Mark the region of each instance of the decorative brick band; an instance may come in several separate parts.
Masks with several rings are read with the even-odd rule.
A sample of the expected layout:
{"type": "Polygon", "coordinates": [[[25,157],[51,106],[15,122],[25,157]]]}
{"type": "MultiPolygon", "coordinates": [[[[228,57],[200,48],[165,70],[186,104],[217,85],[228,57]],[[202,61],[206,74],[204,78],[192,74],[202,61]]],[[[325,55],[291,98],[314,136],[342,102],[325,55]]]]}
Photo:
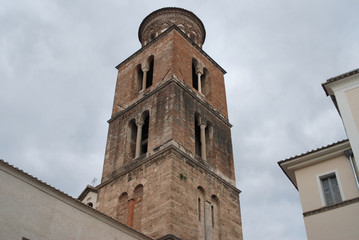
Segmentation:
{"type": "Polygon", "coordinates": [[[351,204],[358,203],[359,201],[359,197],[357,198],[356,198],[348,200],[335,204],[328,206],[323,207],[318,209],[306,212],[303,213],[304,218],[305,217],[317,214],[328,211],[338,208],[346,206],[351,204]]]}

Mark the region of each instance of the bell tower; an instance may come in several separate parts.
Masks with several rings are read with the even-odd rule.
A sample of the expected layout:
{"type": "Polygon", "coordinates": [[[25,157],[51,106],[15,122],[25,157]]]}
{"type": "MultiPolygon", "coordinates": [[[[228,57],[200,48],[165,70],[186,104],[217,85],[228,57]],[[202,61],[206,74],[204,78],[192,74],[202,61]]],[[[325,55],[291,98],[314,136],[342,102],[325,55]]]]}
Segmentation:
{"type": "Polygon", "coordinates": [[[202,49],[206,34],[204,26],[200,19],[191,12],[178,8],[162,8],[148,15],[141,23],[138,34],[142,47],[136,52],[117,66],[118,73],[111,118],[108,122],[109,128],[101,184],[97,186],[98,192],[98,210],[134,228],[155,239],[242,239],[242,232],[239,201],[239,191],[235,186],[235,179],[230,126],[228,119],[224,79],[225,71],[210,57],[202,49]]]}

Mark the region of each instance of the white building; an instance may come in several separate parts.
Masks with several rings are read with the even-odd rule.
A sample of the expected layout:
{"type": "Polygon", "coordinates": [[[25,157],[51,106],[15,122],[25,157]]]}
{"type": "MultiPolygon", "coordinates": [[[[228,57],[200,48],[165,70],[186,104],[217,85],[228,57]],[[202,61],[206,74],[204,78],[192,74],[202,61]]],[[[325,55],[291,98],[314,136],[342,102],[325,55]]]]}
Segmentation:
{"type": "Polygon", "coordinates": [[[1,160],[0,161],[0,239],[3,240],[95,240],[103,239],[134,240],[150,240],[151,238],[99,212],[94,209],[37,179],[1,160]]]}
{"type": "Polygon", "coordinates": [[[358,239],[359,235],[359,189],[358,174],[359,142],[359,69],[347,73],[330,79],[322,85],[326,93],[330,95],[343,120],[344,125],[349,139],[345,140],[281,161],[278,163],[284,172],[299,192],[308,240],[319,240],[323,239],[330,240],[349,240],[358,239]]]}

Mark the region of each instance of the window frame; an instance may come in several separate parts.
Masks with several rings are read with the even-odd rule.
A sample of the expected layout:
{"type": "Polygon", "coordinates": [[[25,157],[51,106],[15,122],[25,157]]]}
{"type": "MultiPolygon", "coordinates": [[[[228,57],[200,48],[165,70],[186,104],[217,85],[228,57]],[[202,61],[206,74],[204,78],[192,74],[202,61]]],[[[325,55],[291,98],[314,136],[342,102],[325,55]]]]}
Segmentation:
{"type": "Polygon", "coordinates": [[[316,177],[318,188],[320,193],[321,203],[323,207],[327,206],[331,206],[326,204],[326,198],[325,198],[323,185],[322,183],[323,179],[326,179],[330,177],[335,176],[338,186],[340,197],[341,195],[341,201],[333,203],[336,204],[345,201],[345,197],[343,191],[341,182],[339,174],[337,170],[338,169],[334,169],[332,170],[318,174],[317,173],[316,177]]]}

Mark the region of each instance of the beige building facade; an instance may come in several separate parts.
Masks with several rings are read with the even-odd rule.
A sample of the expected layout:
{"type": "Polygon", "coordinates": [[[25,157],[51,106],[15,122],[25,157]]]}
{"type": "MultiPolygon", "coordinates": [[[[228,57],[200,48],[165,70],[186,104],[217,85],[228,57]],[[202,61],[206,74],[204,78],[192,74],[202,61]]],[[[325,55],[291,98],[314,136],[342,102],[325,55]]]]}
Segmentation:
{"type": "Polygon", "coordinates": [[[359,114],[359,71],[355,70],[348,73],[329,79],[323,86],[326,93],[330,95],[343,121],[349,139],[347,139],[279,162],[279,165],[299,192],[308,240],[326,239],[333,240],[339,239],[344,240],[358,239],[359,234],[359,193],[358,170],[358,160],[359,134],[358,130],[359,114]]]}
{"type": "Polygon", "coordinates": [[[356,158],[356,165],[359,166],[359,69],[357,69],[346,73],[329,79],[324,83],[322,85],[327,95],[330,96],[340,115],[342,119],[347,135],[352,147],[353,153],[356,158]]]}

